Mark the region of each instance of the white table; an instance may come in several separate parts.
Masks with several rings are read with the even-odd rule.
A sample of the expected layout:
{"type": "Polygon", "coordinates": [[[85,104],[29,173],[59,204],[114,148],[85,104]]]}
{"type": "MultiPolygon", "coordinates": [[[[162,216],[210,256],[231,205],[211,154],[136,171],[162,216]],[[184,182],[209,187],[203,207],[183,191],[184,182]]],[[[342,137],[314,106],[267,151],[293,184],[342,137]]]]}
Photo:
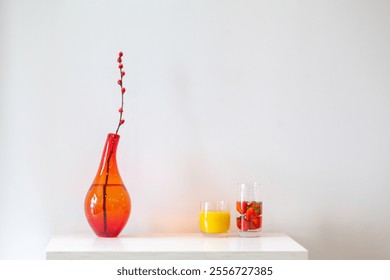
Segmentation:
{"type": "Polygon", "coordinates": [[[264,233],[259,237],[245,238],[239,237],[235,234],[231,234],[227,237],[207,237],[200,233],[176,234],[127,235],[116,238],[100,238],[91,233],[89,234],[80,234],[57,236],[52,237],[46,249],[46,259],[50,260],[59,259],[96,259],[134,260],[187,259],[201,260],[208,259],[266,259],[271,260],[280,259],[284,260],[289,259],[308,259],[308,251],[294,240],[285,234],[281,233],[264,233]]]}

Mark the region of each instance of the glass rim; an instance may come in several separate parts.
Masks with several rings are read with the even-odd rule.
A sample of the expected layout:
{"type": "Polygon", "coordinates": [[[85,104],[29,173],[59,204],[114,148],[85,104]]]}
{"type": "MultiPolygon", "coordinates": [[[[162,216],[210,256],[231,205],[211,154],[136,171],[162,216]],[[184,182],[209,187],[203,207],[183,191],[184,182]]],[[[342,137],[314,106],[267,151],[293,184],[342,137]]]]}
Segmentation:
{"type": "Polygon", "coordinates": [[[230,209],[230,204],[228,200],[212,200],[208,201],[204,200],[206,201],[200,201],[200,209],[202,210],[206,210],[210,209],[210,211],[229,211],[230,209]]]}

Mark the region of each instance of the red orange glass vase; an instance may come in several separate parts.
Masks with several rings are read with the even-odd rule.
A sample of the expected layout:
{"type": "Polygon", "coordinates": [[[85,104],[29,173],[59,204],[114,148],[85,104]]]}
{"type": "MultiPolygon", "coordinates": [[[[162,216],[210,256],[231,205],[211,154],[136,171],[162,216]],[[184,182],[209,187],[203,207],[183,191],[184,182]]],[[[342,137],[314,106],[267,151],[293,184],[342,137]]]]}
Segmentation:
{"type": "Polygon", "coordinates": [[[84,204],[85,214],[89,224],[98,237],[117,237],[125,226],[129,218],[131,211],[131,200],[127,190],[121,178],[117,164],[116,155],[118,144],[120,137],[118,134],[109,133],[107,137],[97,174],[86,196],[84,204]]]}

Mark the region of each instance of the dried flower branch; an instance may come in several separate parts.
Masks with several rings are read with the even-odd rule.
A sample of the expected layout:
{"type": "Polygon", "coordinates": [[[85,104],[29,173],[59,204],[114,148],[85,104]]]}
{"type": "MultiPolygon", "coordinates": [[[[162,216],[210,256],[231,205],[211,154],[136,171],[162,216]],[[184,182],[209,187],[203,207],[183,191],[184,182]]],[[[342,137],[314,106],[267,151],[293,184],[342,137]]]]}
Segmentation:
{"type": "Polygon", "coordinates": [[[123,71],[123,61],[122,63],[123,52],[119,52],[118,59],[117,59],[119,71],[120,71],[120,78],[117,82],[120,87],[121,91],[121,106],[118,110],[119,114],[119,119],[117,128],[115,134],[118,134],[119,129],[121,125],[123,125],[125,121],[122,117],[123,113],[124,99],[124,93],[126,92],[126,88],[123,85],[123,78],[125,75],[125,71],[123,71]]]}
{"type": "MultiPolygon", "coordinates": [[[[117,136],[119,130],[122,124],[123,125],[125,121],[122,117],[123,115],[124,98],[124,94],[126,91],[125,87],[123,87],[123,77],[125,76],[125,72],[121,69],[123,69],[122,56],[123,58],[123,52],[119,52],[117,62],[119,63],[118,67],[120,71],[120,78],[117,82],[120,87],[121,91],[121,105],[119,109],[118,110],[119,114],[119,118],[118,125],[116,130],[115,135],[112,141],[116,141],[118,137],[117,136]]],[[[107,158],[106,165],[106,175],[105,182],[103,186],[103,202],[102,209],[103,207],[104,233],[108,232],[107,231],[107,196],[107,188],[110,171],[110,163],[113,150],[111,150],[107,158]]]]}

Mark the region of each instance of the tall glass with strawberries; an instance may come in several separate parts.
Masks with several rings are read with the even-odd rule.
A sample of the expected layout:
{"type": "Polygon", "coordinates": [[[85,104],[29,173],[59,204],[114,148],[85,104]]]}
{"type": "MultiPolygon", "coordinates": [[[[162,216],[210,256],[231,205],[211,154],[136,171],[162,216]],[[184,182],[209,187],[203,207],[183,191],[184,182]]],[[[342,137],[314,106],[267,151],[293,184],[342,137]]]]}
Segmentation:
{"type": "Polygon", "coordinates": [[[237,227],[239,236],[246,237],[256,237],[260,236],[261,231],[262,227],[262,214],[263,210],[260,189],[260,185],[256,183],[250,184],[243,183],[239,185],[239,197],[236,203],[236,209],[237,213],[236,222],[237,227]]]}

